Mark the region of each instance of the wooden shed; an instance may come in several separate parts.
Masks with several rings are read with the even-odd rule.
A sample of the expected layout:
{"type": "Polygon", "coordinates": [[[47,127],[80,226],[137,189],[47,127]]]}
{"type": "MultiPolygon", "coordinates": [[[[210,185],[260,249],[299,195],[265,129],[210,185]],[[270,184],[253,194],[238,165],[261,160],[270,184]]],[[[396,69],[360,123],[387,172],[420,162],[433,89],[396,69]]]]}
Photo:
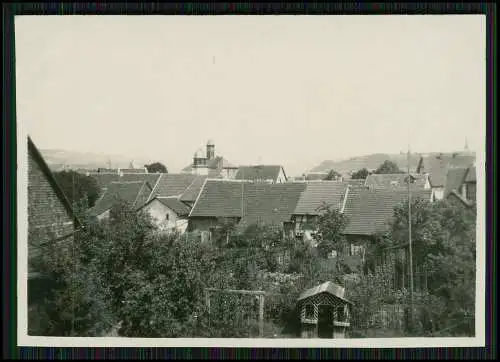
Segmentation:
{"type": "Polygon", "coordinates": [[[332,282],[327,282],[307,290],[302,293],[298,299],[298,308],[300,312],[301,326],[301,338],[345,338],[347,329],[350,327],[350,315],[352,303],[344,298],[345,292],[344,288],[332,282]]]}

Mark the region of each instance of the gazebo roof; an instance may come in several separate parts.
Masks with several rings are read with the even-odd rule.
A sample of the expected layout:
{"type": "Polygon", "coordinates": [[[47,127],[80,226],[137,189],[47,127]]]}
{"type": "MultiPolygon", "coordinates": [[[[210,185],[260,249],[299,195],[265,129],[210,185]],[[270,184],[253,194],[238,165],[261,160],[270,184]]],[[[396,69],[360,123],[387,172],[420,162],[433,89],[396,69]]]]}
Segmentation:
{"type": "Polygon", "coordinates": [[[345,292],[344,288],[332,282],[328,281],[327,282],[306,290],[299,296],[298,301],[299,303],[307,299],[318,295],[324,293],[326,293],[339,299],[346,303],[354,304],[348,300],[344,298],[345,292]]]}

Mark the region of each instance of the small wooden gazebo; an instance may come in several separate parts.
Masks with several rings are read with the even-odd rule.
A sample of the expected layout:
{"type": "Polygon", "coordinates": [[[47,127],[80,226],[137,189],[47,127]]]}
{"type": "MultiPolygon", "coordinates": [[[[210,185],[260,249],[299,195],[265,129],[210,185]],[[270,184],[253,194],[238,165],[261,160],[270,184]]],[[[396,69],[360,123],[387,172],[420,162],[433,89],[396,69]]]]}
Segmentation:
{"type": "Polygon", "coordinates": [[[332,282],[327,282],[307,290],[302,293],[298,299],[298,308],[300,312],[301,326],[301,338],[345,338],[347,329],[350,327],[350,308],[353,303],[344,298],[345,292],[344,288],[332,282]]]}

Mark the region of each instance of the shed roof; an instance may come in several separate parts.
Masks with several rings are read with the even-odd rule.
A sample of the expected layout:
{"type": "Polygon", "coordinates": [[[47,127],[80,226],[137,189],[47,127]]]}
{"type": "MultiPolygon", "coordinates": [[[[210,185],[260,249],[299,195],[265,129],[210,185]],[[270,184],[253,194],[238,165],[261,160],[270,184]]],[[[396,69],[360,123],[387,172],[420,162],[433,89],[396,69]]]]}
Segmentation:
{"type": "Polygon", "coordinates": [[[344,299],[345,293],[345,289],[342,287],[330,281],[326,282],[312,288],[308,289],[301,294],[298,299],[299,302],[303,301],[309,298],[313,297],[322,293],[327,293],[347,303],[353,304],[345,298],[344,299]]]}

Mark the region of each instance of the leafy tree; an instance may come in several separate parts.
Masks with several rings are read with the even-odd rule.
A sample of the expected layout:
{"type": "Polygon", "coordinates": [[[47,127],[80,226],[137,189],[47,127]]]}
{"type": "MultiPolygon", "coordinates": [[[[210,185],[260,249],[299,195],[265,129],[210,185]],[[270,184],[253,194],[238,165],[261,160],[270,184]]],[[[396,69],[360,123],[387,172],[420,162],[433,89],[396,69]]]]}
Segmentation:
{"type": "Polygon", "coordinates": [[[374,172],[376,174],[391,174],[404,173],[404,171],[400,170],[398,166],[393,162],[389,160],[385,160],[374,172]]]}
{"type": "MultiPolygon", "coordinates": [[[[439,315],[434,317],[434,329],[441,330],[445,329],[449,334],[458,334],[473,335],[473,323],[467,323],[468,319],[473,321],[475,308],[475,252],[476,210],[451,204],[446,201],[430,202],[417,199],[412,201],[412,228],[413,262],[421,266],[428,271],[428,292],[433,298],[437,298],[443,306],[439,311],[439,315]]],[[[408,241],[408,203],[395,208],[395,217],[391,232],[392,240],[405,246],[408,241]]],[[[423,313],[429,313],[428,309],[423,308],[423,313]]]]}
{"type": "Polygon", "coordinates": [[[343,236],[343,232],[347,224],[347,219],[344,214],[328,205],[324,205],[318,209],[322,212],[315,223],[315,226],[318,231],[317,233],[318,237],[318,250],[323,257],[327,257],[334,249],[339,252],[344,250],[346,243],[345,237],[343,236]]]}
{"type": "Polygon", "coordinates": [[[70,202],[75,203],[85,202],[89,207],[93,207],[98,198],[100,193],[100,189],[95,179],[93,178],[71,170],[69,171],[63,170],[65,171],[54,172],[54,175],[63,192],[68,198],[70,202]]]}
{"type": "Polygon", "coordinates": [[[154,162],[156,163],[153,163],[145,165],[146,169],[147,169],[148,173],[167,173],[168,171],[166,166],[159,162],[154,162]]]}
{"type": "Polygon", "coordinates": [[[91,237],[87,231],[83,230],[74,235],[74,240],[68,239],[62,241],[49,243],[38,250],[38,256],[31,261],[32,265],[43,277],[29,282],[28,292],[30,301],[30,306],[28,314],[28,333],[32,335],[55,336],[99,336],[109,330],[116,321],[109,302],[110,292],[105,283],[105,279],[99,264],[87,257],[88,253],[85,247],[90,241],[91,237]]]}
{"type": "Polygon", "coordinates": [[[325,181],[329,181],[336,180],[340,179],[342,176],[341,174],[332,169],[333,170],[330,170],[326,177],[324,179],[325,181]]]}
{"type": "Polygon", "coordinates": [[[366,179],[369,174],[370,174],[368,170],[365,168],[361,168],[363,169],[359,170],[351,175],[351,178],[354,179],[366,179]]]}

